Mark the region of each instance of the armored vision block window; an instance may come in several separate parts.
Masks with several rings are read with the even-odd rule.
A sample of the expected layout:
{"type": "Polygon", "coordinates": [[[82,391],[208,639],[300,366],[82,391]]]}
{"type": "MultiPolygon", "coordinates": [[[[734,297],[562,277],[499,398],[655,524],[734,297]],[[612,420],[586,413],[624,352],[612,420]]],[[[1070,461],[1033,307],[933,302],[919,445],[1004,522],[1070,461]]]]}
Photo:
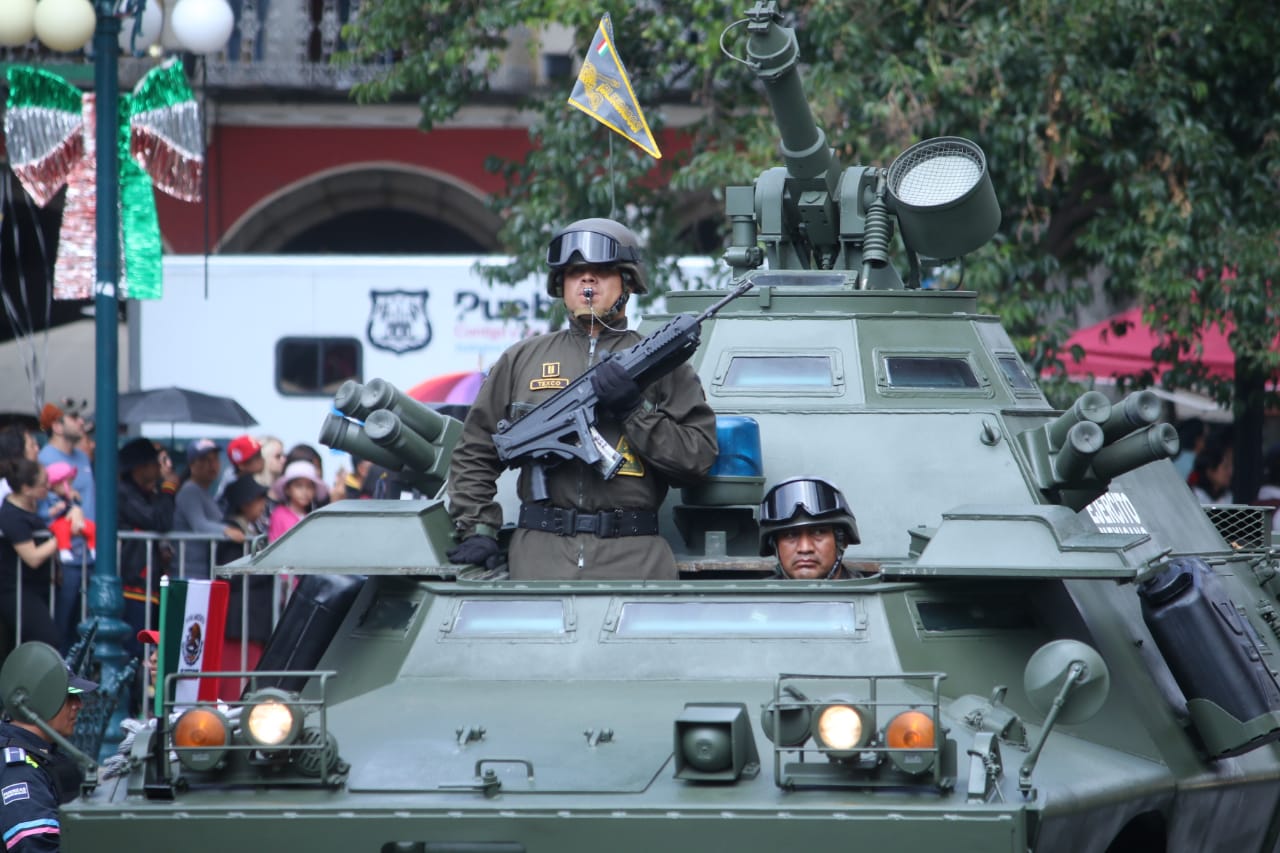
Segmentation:
{"type": "Polygon", "coordinates": [[[543,600],[463,600],[448,632],[452,637],[490,637],[494,636],[557,637],[565,634],[567,630],[565,603],[559,599],[543,600]]]}
{"type": "Polygon", "coordinates": [[[1011,387],[1016,391],[1021,391],[1025,390],[1036,391],[1036,387],[1021,362],[1014,356],[1000,356],[998,362],[1000,367],[1011,387]]]}
{"type": "Polygon", "coordinates": [[[825,355],[785,356],[736,356],[731,360],[723,385],[732,388],[753,388],[766,387],[833,388],[833,371],[830,357],[825,355]]]}
{"type": "Polygon", "coordinates": [[[865,631],[865,618],[856,602],[826,602],[820,601],[774,602],[701,601],[697,602],[625,602],[617,619],[616,637],[640,639],[695,638],[720,639],[734,637],[757,638],[825,638],[852,637],[865,631]]]}
{"type": "Polygon", "coordinates": [[[889,386],[895,388],[978,389],[980,385],[968,362],[962,358],[939,357],[890,356],[885,358],[885,368],[889,386]]]}

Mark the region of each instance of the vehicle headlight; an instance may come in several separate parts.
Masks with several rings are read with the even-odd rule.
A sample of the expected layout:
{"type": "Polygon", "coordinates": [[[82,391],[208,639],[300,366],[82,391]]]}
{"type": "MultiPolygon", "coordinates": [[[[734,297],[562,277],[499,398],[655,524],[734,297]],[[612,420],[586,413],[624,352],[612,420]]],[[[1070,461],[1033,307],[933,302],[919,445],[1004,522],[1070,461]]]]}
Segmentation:
{"type": "Polygon", "coordinates": [[[819,746],[826,750],[829,757],[834,760],[852,759],[862,747],[866,745],[874,728],[873,718],[868,710],[845,700],[836,699],[819,706],[812,718],[812,733],[819,746]]]}
{"type": "Polygon", "coordinates": [[[230,742],[231,728],[226,718],[213,707],[195,707],[184,712],[173,727],[172,740],[180,762],[186,767],[195,771],[207,771],[216,767],[225,755],[230,742]]]}
{"type": "Polygon", "coordinates": [[[278,688],[266,688],[255,693],[246,700],[242,714],[242,730],[249,742],[263,749],[273,749],[288,746],[296,740],[302,728],[302,715],[296,704],[296,697],[278,688]]]}
{"type": "Polygon", "coordinates": [[[895,716],[886,728],[885,743],[891,750],[889,754],[890,759],[898,769],[913,774],[925,772],[933,766],[936,753],[936,730],[933,717],[919,710],[908,710],[895,716]]]}

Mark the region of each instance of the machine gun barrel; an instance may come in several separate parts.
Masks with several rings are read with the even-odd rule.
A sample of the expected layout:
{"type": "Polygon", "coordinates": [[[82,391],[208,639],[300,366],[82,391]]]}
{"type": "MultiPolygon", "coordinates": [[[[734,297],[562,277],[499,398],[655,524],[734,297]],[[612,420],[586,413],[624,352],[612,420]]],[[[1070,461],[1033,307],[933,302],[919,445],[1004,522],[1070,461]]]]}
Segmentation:
{"type": "Polygon", "coordinates": [[[773,2],[758,2],[747,13],[749,35],[746,49],[749,63],[764,86],[781,136],[781,150],[789,173],[797,179],[826,178],[828,192],[836,192],[840,170],[834,167],[834,158],[823,131],[816,125],[805,94],[798,70],[798,43],[793,29],[780,26],[782,17],[773,2]]]}

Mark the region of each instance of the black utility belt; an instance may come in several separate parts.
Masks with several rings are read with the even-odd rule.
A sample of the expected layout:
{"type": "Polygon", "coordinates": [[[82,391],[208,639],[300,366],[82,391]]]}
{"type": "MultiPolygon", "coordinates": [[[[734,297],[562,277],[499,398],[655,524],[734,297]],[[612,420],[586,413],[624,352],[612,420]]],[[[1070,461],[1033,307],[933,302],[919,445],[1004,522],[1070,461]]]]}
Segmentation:
{"type": "Polygon", "coordinates": [[[658,531],[657,512],[646,510],[618,509],[589,513],[569,508],[526,503],[521,506],[517,526],[522,529],[537,530],[563,536],[571,536],[586,533],[602,538],[656,535],[658,531]]]}

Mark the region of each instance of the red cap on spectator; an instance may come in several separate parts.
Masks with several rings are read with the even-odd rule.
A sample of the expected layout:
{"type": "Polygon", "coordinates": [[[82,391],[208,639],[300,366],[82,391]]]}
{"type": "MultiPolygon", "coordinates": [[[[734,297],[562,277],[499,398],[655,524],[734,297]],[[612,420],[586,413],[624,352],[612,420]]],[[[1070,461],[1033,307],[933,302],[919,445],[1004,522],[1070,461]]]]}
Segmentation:
{"type": "Polygon", "coordinates": [[[160,640],[160,633],[156,630],[142,630],[137,633],[137,638],[140,643],[154,645],[158,645],[160,640]]]}
{"type": "Polygon", "coordinates": [[[241,435],[232,440],[228,445],[227,450],[228,457],[233,464],[240,465],[248,461],[261,452],[261,444],[248,435],[241,435]]]}

